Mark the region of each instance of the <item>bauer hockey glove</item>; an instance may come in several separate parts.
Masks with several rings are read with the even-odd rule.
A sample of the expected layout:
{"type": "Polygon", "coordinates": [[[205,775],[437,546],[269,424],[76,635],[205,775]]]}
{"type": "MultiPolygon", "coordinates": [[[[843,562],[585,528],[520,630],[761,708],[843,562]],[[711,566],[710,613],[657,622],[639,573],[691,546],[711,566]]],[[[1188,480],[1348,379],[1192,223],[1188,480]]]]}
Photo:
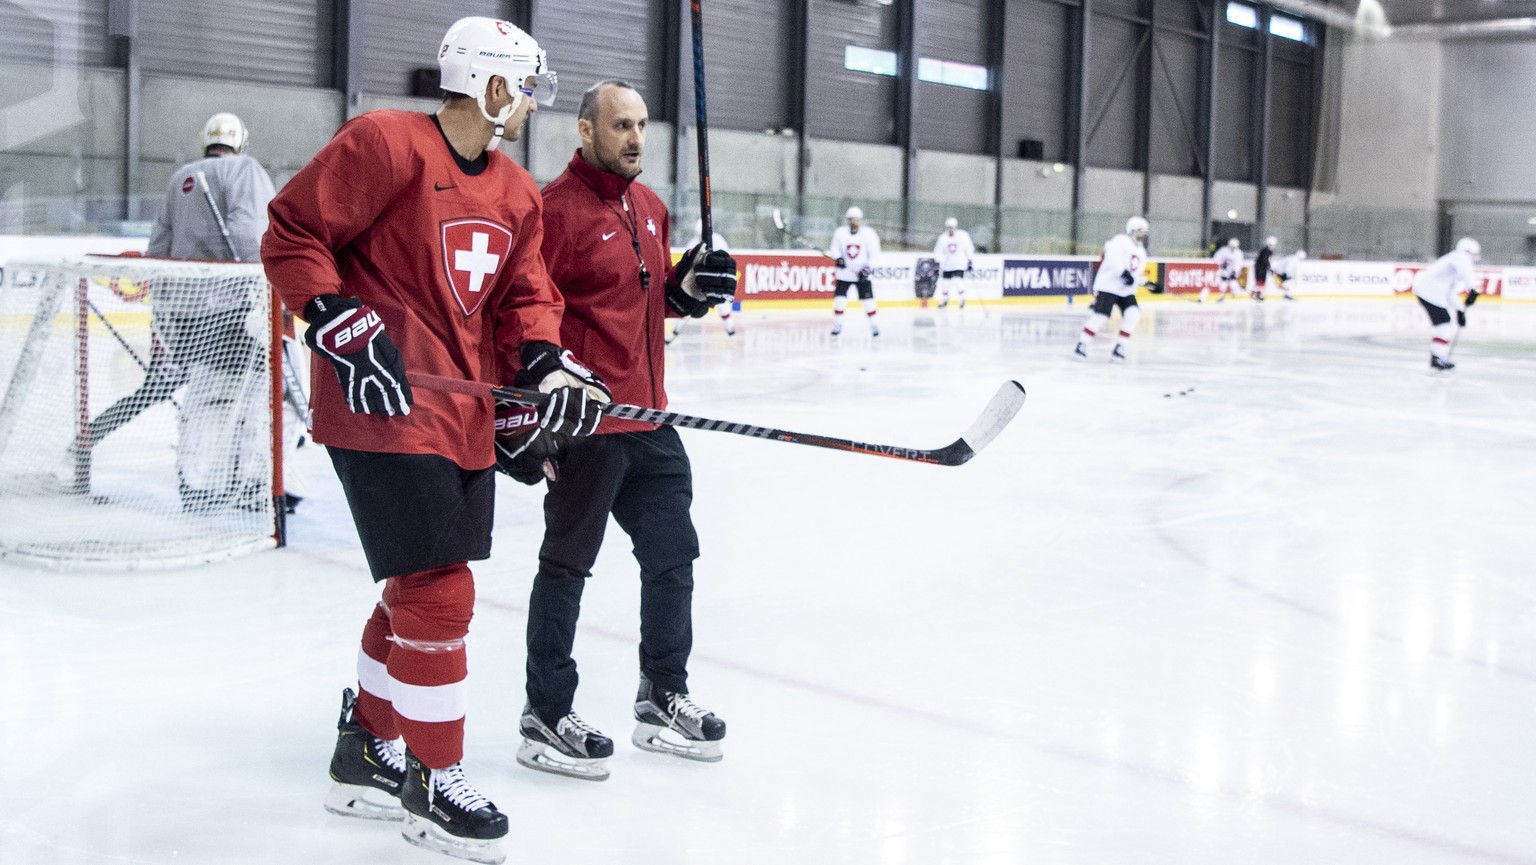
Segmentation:
{"type": "Polygon", "coordinates": [[[540,426],[538,407],[498,399],[495,404],[495,436],[494,443],[497,469],[521,483],[531,485],[545,479],[557,480],[557,463],[563,451],[565,436],[547,431],[540,426]]]}
{"type": "Polygon", "coordinates": [[[539,418],[540,427],[549,432],[578,436],[592,435],[601,419],[601,404],[611,402],[611,392],[596,374],[579,363],[568,350],[547,342],[533,341],[524,344],[521,349],[523,372],[539,391],[549,394],[551,398],[539,418]]]}
{"type": "Polygon", "coordinates": [[[685,252],[674,269],[667,288],[668,305],[677,313],[691,317],[702,317],[712,306],[733,301],[737,287],[737,263],[725,250],[704,250],[701,243],[685,252]]]}
{"type": "Polygon", "coordinates": [[[336,372],[349,409],[355,413],[394,415],[409,414],[413,396],[398,349],[386,333],[382,321],[376,312],[355,298],[329,294],[315,297],[305,306],[304,317],[309,325],[304,338],[312,350],[330,360],[336,372]]]}

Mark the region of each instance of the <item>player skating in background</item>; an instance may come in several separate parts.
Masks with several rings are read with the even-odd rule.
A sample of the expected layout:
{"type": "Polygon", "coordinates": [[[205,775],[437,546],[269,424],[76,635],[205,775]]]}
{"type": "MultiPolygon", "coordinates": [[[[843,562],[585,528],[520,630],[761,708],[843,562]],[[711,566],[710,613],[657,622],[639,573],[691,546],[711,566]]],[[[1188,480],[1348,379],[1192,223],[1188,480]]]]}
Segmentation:
{"type": "MultiPolygon", "coordinates": [[[[1238,285],[1239,276],[1244,265],[1244,259],[1238,238],[1233,237],[1223,246],[1217,249],[1212,258],[1218,268],[1217,278],[1220,291],[1217,303],[1221,302],[1233,294],[1238,285]]],[[[1198,302],[1203,302],[1208,298],[1209,288],[1202,288],[1198,302]]]]}
{"type": "Polygon", "coordinates": [[[1095,296],[1092,309],[1074,351],[1074,358],[1086,361],[1088,345],[1108,321],[1113,310],[1118,307],[1121,313],[1121,325],[1115,345],[1110,357],[1111,362],[1124,362],[1126,358],[1124,350],[1141,315],[1135,294],[1138,287],[1146,283],[1144,269],[1147,259],[1145,244],[1149,231],[1149,224],[1143,217],[1136,216],[1128,219],[1124,232],[1106,241],[1102,259],[1094,281],[1095,296]]]}
{"type": "Polygon", "coordinates": [[[1271,236],[1266,239],[1264,244],[1256,255],[1250,278],[1250,295],[1254,301],[1263,302],[1264,296],[1272,269],[1272,257],[1278,245],[1278,238],[1271,236]]]}
{"type": "MultiPolygon", "coordinates": [[[[719,313],[721,321],[728,335],[735,335],[735,326],[733,315],[733,300],[719,304],[716,308],[719,313]]],[[[684,328],[690,317],[678,317],[673,319],[673,324],[670,334],[666,340],[668,344],[675,340],[684,328]]],[[[691,237],[684,248],[691,248],[698,245],[702,239],[702,219],[695,221],[691,237]]],[[[730,250],[727,240],[720,232],[714,231],[712,241],[712,248],[726,252],[730,250]]]]}
{"type": "Polygon", "coordinates": [[[958,228],[958,220],[952,217],[946,219],[944,232],[939,235],[934,246],[934,255],[939,260],[941,273],[939,309],[945,308],[948,303],[951,284],[955,287],[959,308],[963,309],[965,305],[965,277],[974,272],[974,261],[975,247],[968,231],[958,228]]]}
{"type": "Polygon", "coordinates": [[[843,326],[843,317],[847,304],[847,294],[850,289],[856,287],[873,336],[878,336],[880,332],[876,321],[877,309],[871,281],[873,259],[881,253],[880,239],[873,228],[862,226],[863,213],[860,207],[852,206],[845,213],[846,225],[835,229],[827,255],[836,263],[833,336],[840,334],[843,326]]]}
{"type": "Polygon", "coordinates": [[[516,140],[538,94],[552,96],[553,74],[535,40],[509,22],[470,16],[448,29],[438,54],[444,100],[435,114],[380,109],[349,120],[275,198],[262,251],[268,277],[287,303],[310,323],[305,340],[321,359],[312,374],[315,439],[327,445],[375,581],[383,581],[382,597],[365,626],[357,659],[358,696],[345,690],[326,808],[346,816],[405,821],[404,838],[414,845],[481,862],[499,862],[508,818],[469,782],[462,769],[467,680],[466,640],[476,592],[468,562],[490,556],[494,497],[494,416],[490,404],[444,393],[411,390],[407,370],[494,383],[506,358],[520,355],[534,385],[552,398],[535,421],[553,429],[590,434],[608,392],[558,344],[562,302],[544,267],[540,194],[529,173],[496,149],[503,138],[516,140]]]}
{"type": "Polygon", "coordinates": [[[1428,315],[1432,328],[1430,367],[1436,370],[1451,370],[1456,366],[1450,359],[1450,345],[1457,328],[1466,326],[1466,307],[1476,301],[1479,280],[1473,267],[1480,259],[1480,243],[1474,239],[1465,237],[1458,241],[1454,249],[1442,256],[1414,278],[1413,292],[1428,315]],[[1464,304],[1461,295],[1464,290],[1467,296],[1464,304]]]}
{"type": "MultiPolygon", "coordinates": [[[[90,422],[86,435],[89,449],[151,406],[170,399],[180,387],[188,386],[179,404],[177,467],[182,502],[187,510],[205,510],[243,499],[241,488],[264,483],[262,456],[270,445],[258,426],[242,420],[257,413],[268,395],[254,377],[265,359],[268,340],[264,311],[254,309],[253,298],[195,294],[171,282],[152,286],[152,341],[145,381],[135,392],[113,404],[90,422]]],[[[171,178],[146,251],[153,257],[252,262],[259,260],[261,237],[267,226],[267,206],[275,193],[272,181],[258,161],[245,153],[249,133],[239,116],[219,112],[208,119],[199,138],[204,158],[180,167],[171,178]]],[[[285,404],[284,445],[289,453],[297,446],[307,420],[285,404]]],[[[290,512],[301,496],[302,480],[288,458],[284,474],[290,512]]],[[[90,451],[76,456],[88,466],[90,451]]]]}
{"type": "Polygon", "coordinates": [[[1303,250],[1298,250],[1290,255],[1281,258],[1274,261],[1272,271],[1281,290],[1286,300],[1294,300],[1291,288],[1291,282],[1299,276],[1298,269],[1299,263],[1306,260],[1308,254],[1303,250]]]}
{"type": "MultiPolygon", "coordinates": [[[[634,704],[636,727],[631,740],[639,748],[705,761],[720,760],[726,723],[691,700],[687,666],[693,642],[692,602],[698,538],[690,513],[693,496],[691,465],[676,429],[606,416],[596,435],[573,441],[554,459],[526,452],[510,473],[528,483],[549,478],[544,505],[545,531],[527,614],[526,694],[517,762],[530,768],[590,780],[606,779],[614,743],[573,711],[578,678],[573,652],[582,596],[611,517],[628,536],[639,567],[639,687],[634,704]]],[[[655,193],[635,179],[641,172],[649,111],[641,95],[628,83],[603,80],[582,95],[577,124],[582,144],[563,173],[545,188],[543,253],[566,306],[560,333],[567,344],[591,347],[587,361],[609,384],[617,401],[658,410],[667,408],[663,338],[667,311],[698,317],[735,295],[736,263],[724,250],[692,246],[675,266],[671,263],[667,209],[655,193]]]]}

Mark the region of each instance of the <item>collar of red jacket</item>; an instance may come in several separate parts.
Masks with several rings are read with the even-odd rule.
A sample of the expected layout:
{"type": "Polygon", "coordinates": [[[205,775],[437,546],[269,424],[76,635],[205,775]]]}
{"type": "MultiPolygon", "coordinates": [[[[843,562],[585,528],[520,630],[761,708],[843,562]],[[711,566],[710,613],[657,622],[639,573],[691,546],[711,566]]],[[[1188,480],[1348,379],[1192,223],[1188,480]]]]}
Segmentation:
{"type": "Polygon", "coordinates": [[[586,161],[581,148],[577,148],[567,169],[605,199],[619,200],[628,190],[633,180],[599,168],[586,161]]]}

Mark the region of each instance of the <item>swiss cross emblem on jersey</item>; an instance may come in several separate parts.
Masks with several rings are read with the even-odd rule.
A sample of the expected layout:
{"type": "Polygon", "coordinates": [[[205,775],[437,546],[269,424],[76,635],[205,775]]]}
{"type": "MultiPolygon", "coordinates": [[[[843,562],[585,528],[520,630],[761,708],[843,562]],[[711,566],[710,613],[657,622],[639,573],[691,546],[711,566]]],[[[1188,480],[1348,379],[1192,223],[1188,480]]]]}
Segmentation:
{"type": "Polygon", "coordinates": [[[860,244],[848,244],[845,246],[846,256],[847,259],[858,259],[861,254],[862,248],[860,244]]]}
{"type": "Polygon", "coordinates": [[[445,273],[460,306],[466,316],[474,315],[492,288],[510,253],[513,243],[512,231],[503,226],[484,218],[460,218],[441,223],[441,235],[445,273]]]}

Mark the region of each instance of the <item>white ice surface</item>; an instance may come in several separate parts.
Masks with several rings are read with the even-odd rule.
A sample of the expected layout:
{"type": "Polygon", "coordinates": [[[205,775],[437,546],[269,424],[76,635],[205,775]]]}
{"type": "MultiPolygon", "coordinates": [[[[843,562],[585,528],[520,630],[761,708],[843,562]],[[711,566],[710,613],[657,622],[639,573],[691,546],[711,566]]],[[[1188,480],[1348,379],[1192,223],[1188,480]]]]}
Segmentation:
{"type": "MultiPolygon", "coordinates": [[[[1023,382],[1029,401],[1012,426],[966,467],[942,468],[709,433],[684,432],[697,477],[694,515],[700,534],[691,687],[697,700],[729,721],[725,760],[712,766],[674,761],[628,745],[636,670],[637,578],[626,537],[613,527],[584,603],[577,710],[618,742],[611,780],[595,785],[517,767],[524,614],[540,534],[539,491],[501,480],[494,558],[476,567],[479,605],[470,640],[469,777],[510,815],[509,863],[757,863],[1222,865],[1536,863],[1536,307],[1478,305],[1450,376],[1428,373],[1428,323],[1412,302],[1236,301],[1220,306],[1150,305],[1126,366],[1109,366],[1104,338],[1084,365],[1068,359],[1084,307],[885,310],[878,341],[853,314],[837,343],[826,312],[746,313],[734,339],[706,319],[669,348],[672,406],[683,412],[878,442],[933,448],[959,436],[1004,378],[1023,382]]],[[[302,451],[313,491],[291,524],[291,546],[216,566],[159,573],[51,573],[0,567],[0,864],[117,865],[188,863],[448,863],[406,845],[393,826],[334,817],[321,810],[340,688],[351,684],[358,634],[376,596],[324,452],[302,451]]]]}

